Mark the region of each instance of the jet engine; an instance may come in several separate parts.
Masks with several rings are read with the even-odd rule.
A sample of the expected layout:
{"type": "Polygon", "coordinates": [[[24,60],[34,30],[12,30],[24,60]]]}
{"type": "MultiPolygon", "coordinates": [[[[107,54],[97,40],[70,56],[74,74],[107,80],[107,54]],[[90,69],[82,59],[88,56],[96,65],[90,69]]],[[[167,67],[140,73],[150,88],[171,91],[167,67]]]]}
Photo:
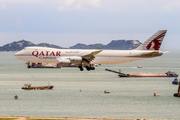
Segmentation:
{"type": "Polygon", "coordinates": [[[63,67],[67,67],[70,66],[71,62],[69,59],[60,59],[59,62],[59,66],[63,67]]]}
{"type": "Polygon", "coordinates": [[[69,60],[70,60],[72,64],[80,64],[82,61],[82,57],[74,56],[76,57],[70,57],[69,60]]]}

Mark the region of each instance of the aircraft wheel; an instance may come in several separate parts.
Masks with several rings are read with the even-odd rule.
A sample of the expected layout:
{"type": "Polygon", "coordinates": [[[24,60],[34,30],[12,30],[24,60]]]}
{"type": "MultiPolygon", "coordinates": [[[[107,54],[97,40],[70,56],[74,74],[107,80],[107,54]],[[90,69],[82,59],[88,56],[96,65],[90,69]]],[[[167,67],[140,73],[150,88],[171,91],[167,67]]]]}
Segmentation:
{"type": "Polygon", "coordinates": [[[31,68],[30,64],[29,66],[28,64],[27,68],[31,68]]]}
{"type": "Polygon", "coordinates": [[[90,68],[93,70],[95,70],[95,67],[90,68]]]}
{"type": "Polygon", "coordinates": [[[31,68],[30,62],[28,62],[28,64],[27,68],[31,68]]]}
{"type": "Polygon", "coordinates": [[[81,71],[85,70],[81,67],[83,66],[79,66],[80,71],[81,71]]]}
{"type": "Polygon", "coordinates": [[[88,71],[91,70],[90,67],[86,66],[85,66],[88,71]]]}

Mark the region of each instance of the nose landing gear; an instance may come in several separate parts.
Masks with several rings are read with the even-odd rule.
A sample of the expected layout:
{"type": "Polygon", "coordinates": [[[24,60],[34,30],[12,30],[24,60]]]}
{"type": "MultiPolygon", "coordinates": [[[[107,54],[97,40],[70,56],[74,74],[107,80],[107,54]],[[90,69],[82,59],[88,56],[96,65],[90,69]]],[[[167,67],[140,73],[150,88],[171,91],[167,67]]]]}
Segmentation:
{"type": "Polygon", "coordinates": [[[31,68],[30,62],[27,63],[27,68],[31,68]]]}

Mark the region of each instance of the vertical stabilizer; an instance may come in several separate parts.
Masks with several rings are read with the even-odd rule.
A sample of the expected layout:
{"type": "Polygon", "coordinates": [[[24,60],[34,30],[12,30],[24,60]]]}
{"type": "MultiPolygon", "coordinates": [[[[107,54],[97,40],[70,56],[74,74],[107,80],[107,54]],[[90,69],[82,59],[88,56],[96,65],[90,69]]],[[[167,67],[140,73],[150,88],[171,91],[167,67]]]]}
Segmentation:
{"type": "Polygon", "coordinates": [[[159,50],[165,35],[167,31],[168,30],[160,30],[158,31],[143,43],[137,48],[135,49],[138,50],[159,50]]]}

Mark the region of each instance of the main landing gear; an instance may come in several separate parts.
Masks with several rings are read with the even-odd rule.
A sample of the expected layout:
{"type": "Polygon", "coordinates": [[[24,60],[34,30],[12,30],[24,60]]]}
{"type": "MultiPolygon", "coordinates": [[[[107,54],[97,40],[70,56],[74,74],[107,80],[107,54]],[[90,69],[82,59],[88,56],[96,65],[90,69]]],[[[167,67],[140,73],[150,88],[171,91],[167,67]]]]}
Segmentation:
{"type": "Polygon", "coordinates": [[[94,66],[90,66],[89,68],[89,66],[85,66],[88,71],[93,70],[95,70],[95,67],[94,66]]]}
{"type": "MultiPolygon", "coordinates": [[[[95,67],[94,66],[90,66],[89,68],[89,66],[85,66],[85,68],[88,70],[86,71],[95,70],[95,67]]],[[[82,66],[79,66],[80,71],[83,71],[84,70],[82,66]]]]}
{"type": "Polygon", "coordinates": [[[83,66],[79,66],[80,71],[81,71],[85,70],[81,67],[83,66]]]}

